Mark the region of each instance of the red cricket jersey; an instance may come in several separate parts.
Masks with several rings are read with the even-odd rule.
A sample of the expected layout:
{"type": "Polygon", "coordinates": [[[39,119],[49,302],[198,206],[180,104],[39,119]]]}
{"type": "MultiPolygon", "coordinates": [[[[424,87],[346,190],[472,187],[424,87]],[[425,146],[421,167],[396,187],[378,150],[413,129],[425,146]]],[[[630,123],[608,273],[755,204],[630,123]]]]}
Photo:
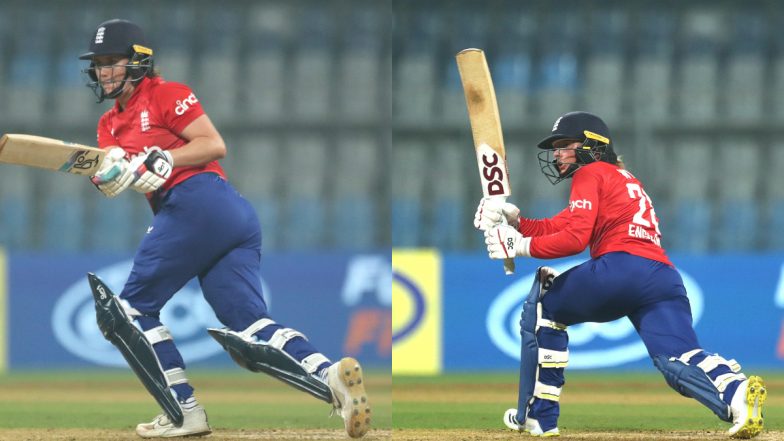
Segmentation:
{"type": "Polygon", "coordinates": [[[660,243],[661,235],[652,202],[637,179],[629,172],[605,162],[594,162],[579,168],[573,175],[569,206],[550,219],[534,219],[520,218],[519,230],[525,237],[531,237],[530,254],[537,258],[555,258],[577,254],[589,246],[592,259],[610,252],[624,252],[672,265],[660,243]]]}
{"type": "MultiPolygon", "coordinates": [[[[118,146],[124,149],[130,158],[144,151],[145,147],[157,146],[164,150],[172,150],[185,145],[188,141],[180,136],[183,129],[198,117],[204,114],[202,107],[192,90],[184,84],[166,81],[159,77],[153,78],[144,78],[136,87],[125,108],[121,110],[118,103],[100,117],[97,130],[98,146],[104,148],[111,146],[118,146]]],[[[169,179],[163,184],[162,189],[167,190],[194,175],[207,172],[215,173],[226,179],[225,172],[216,160],[200,166],[175,167],[169,179]]],[[[146,198],[151,199],[155,194],[148,193],[146,198]]]]}

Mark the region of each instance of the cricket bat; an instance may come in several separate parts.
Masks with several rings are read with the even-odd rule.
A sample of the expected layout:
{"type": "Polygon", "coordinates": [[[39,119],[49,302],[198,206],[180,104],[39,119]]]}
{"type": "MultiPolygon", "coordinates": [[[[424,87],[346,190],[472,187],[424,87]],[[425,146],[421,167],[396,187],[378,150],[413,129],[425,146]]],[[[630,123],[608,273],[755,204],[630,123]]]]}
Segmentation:
{"type": "MultiPolygon", "coordinates": [[[[470,48],[460,51],[456,56],[457,64],[463,86],[473,137],[480,177],[484,196],[498,198],[504,201],[511,195],[500,117],[495,93],[489,69],[484,52],[480,49],[470,48]]],[[[506,258],[504,262],[504,268],[507,275],[514,274],[515,265],[513,258],[506,258]]]]}
{"type": "Polygon", "coordinates": [[[91,176],[96,174],[106,154],[102,149],[45,137],[21,134],[4,134],[0,140],[0,163],[4,163],[28,166],[69,173],[91,176]]]}

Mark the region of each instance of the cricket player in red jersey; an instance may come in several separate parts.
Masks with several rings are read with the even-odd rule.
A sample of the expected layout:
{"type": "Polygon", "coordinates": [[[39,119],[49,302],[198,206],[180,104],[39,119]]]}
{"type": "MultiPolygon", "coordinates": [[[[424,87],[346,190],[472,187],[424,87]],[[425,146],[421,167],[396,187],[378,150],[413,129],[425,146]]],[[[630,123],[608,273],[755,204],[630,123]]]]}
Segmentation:
{"type": "Polygon", "coordinates": [[[359,438],[369,429],[370,411],[358,362],[349,357],[333,364],[312,345],[302,333],[271,320],[261,293],[260,277],[261,233],[258,219],[252,206],[232,187],[218,161],[228,152],[223,140],[204,111],[196,94],[186,85],[163,80],[153,68],[153,53],[137,24],[117,19],[101,23],[92,37],[88,51],[79,58],[91,61],[86,72],[99,101],[114,99],[116,104],[101,117],[97,129],[99,146],[110,151],[92,182],[108,197],[114,197],[129,188],[147,197],[155,217],[135,255],[132,271],[121,294],[115,297],[95,275],[88,275],[95,299],[98,324],[105,337],[117,347],[164,412],[151,422],[137,425],[136,433],[145,438],[204,435],[211,433],[204,408],[196,401],[182,359],[166,326],[158,320],[161,307],[191,279],[198,277],[204,296],[226,328],[208,330],[240,366],[268,374],[333,405],[344,420],[348,435],[359,438]]]}
{"type": "Polygon", "coordinates": [[[518,407],[507,411],[503,418],[506,427],[538,436],[558,436],[559,397],[564,383],[564,370],[569,360],[567,326],[587,322],[608,322],[625,316],[629,318],[643,341],[654,364],[663,374],[668,384],[684,396],[696,399],[723,420],[733,424],[727,433],[734,438],[750,438],[759,434],[763,427],[762,408],[767,394],[762,379],[757,376],[745,377],[737,362],[703,350],[693,329],[690,306],[682,280],[661,246],[661,232],[652,201],[639,180],[621,166],[612,147],[609,129],[598,116],[585,112],[570,112],[557,119],[550,135],[539,143],[542,171],[553,184],[570,178],[572,183],[568,207],[550,219],[531,219],[520,217],[518,207],[489,198],[480,202],[475,218],[475,226],[484,231],[489,255],[493,260],[511,257],[558,258],[577,254],[590,247],[590,260],[560,274],[547,267],[538,269],[535,283],[525,301],[521,324],[522,348],[518,407]]]}

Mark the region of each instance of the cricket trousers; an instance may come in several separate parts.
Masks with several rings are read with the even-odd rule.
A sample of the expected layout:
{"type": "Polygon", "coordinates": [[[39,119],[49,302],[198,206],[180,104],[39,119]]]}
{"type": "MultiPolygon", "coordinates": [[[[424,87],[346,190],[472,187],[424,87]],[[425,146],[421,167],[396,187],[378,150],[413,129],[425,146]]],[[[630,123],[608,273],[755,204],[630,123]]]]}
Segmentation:
{"type": "MultiPolygon", "coordinates": [[[[204,173],[193,176],[170,189],[162,198],[157,212],[135,255],[131,273],[120,297],[140,314],[136,319],[144,331],[164,327],[159,318],[161,309],[175,293],[193,278],[198,277],[205,299],[213,309],[219,321],[232,330],[240,332],[262,318],[269,318],[263,297],[260,278],[261,252],[261,229],[255,210],[226,180],[213,173],[204,173]]],[[[193,391],[184,374],[185,364],[173,341],[167,338],[152,345],[166,374],[183,372],[180,378],[171,385],[181,403],[190,397],[193,391]]],[[[282,349],[299,362],[318,351],[304,338],[299,337],[289,341],[282,349]]],[[[255,335],[267,342],[283,326],[277,323],[265,327],[255,335]]]]}
{"type": "MultiPolygon", "coordinates": [[[[702,350],[692,326],[691,308],[681,276],[676,269],[667,264],[622,252],[616,252],[603,255],[572,268],[555,278],[550,288],[541,300],[543,318],[568,326],[588,322],[608,322],[627,316],[643,341],[651,358],[661,355],[683,359],[684,354],[688,354],[687,364],[697,364],[712,355],[702,350]]],[[[559,394],[565,382],[564,373],[565,363],[539,366],[539,389],[549,392],[535,397],[534,402],[529,408],[528,416],[537,420],[544,431],[556,427],[559,414],[559,394]]],[[[566,330],[543,326],[537,332],[539,348],[563,355],[562,359],[568,359],[568,334],[566,330]]],[[[722,364],[711,368],[707,374],[712,381],[731,372],[730,366],[722,364]]],[[[724,400],[729,403],[740,382],[722,386],[724,400]]]]}

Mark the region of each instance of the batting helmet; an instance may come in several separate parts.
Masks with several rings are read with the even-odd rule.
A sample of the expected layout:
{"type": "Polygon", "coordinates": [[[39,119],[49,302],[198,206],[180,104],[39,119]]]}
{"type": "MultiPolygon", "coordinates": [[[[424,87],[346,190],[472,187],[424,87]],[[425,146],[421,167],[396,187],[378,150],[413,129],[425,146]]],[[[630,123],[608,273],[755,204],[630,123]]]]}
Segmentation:
{"type": "Polygon", "coordinates": [[[554,184],[571,177],[581,166],[597,161],[603,161],[613,164],[617,163],[617,157],[612,147],[609,129],[602,119],[595,115],[584,111],[576,111],[567,113],[559,117],[554,123],[551,135],[539,142],[537,147],[546,150],[539,153],[538,157],[542,172],[554,184]],[[555,147],[553,146],[556,141],[565,139],[572,140],[583,144],[575,150],[576,158],[576,163],[571,165],[564,173],[560,172],[558,163],[554,156],[555,147]]]}
{"type": "Polygon", "coordinates": [[[127,56],[129,60],[128,64],[124,65],[126,72],[123,82],[137,83],[153,70],[153,51],[148,46],[142,30],[139,26],[127,20],[119,19],[113,19],[101,23],[96,30],[90,43],[89,51],[79,56],[80,59],[91,61],[90,67],[85,70],[91,81],[87,83],[98,96],[100,102],[107,98],[116,98],[122,91],[123,87],[117,87],[110,94],[105,93],[98,79],[95,69],[95,57],[109,55],[127,56]]]}

